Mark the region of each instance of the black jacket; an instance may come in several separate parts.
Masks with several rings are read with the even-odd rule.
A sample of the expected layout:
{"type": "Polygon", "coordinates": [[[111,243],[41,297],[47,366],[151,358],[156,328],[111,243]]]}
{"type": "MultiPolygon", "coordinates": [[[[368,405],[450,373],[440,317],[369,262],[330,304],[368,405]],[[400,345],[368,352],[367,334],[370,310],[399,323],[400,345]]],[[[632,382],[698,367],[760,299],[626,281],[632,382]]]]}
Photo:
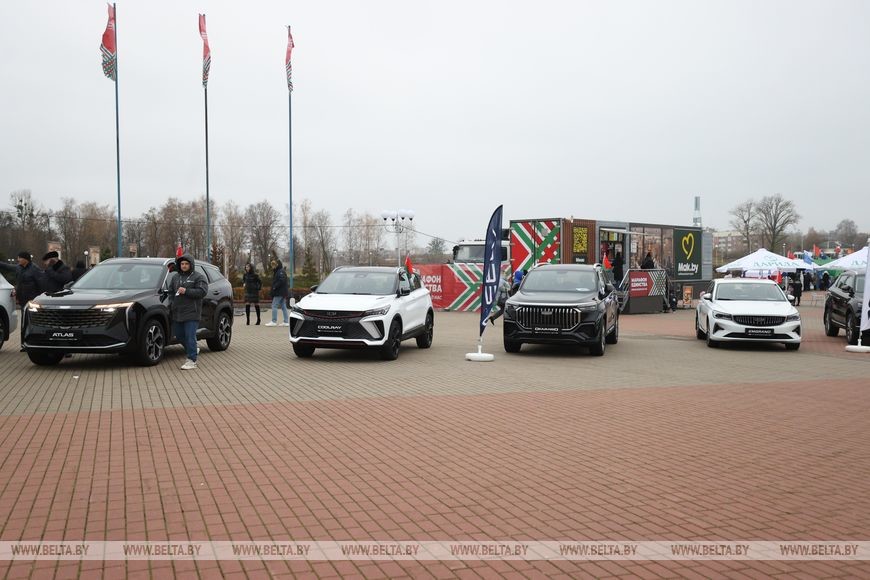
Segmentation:
{"type": "Polygon", "coordinates": [[[655,269],[655,263],[652,257],[646,257],[643,261],[641,265],[642,270],[643,269],[655,269]]]}
{"type": "Polygon", "coordinates": [[[45,292],[50,293],[57,292],[63,289],[65,284],[73,280],[72,272],[69,267],[60,260],[51,265],[44,271],[45,279],[44,288],[45,292]]]}
{"type": "Polygon", "coordinates": [[[259,293],[262,287],[262,283],[259,275],[255,272],[251,271],[244,274],[242,278],[244,289],[245,302],[259,302],[259,293]]]}
{"type": "Polygon", "coordinates": [[[275,268],[270,297],[287,297],[289,291],[287,274],[283,266],[279,266],[275,268]]]}
{"type": "Polygon", "coordinates": [[[23,267],[19,265],[13,266],[6,264],[0,263],[0,270],[2,270],[15,273],[16,278],[16,298],[19,305],[24,306],[30,300],[43,293],[44,281],[44,272],[33,264],[32,262],[28,262],[27,266],[23,267]]]}
{"type": "Polygon", "coordinates": [[[181,322],[194,320],[199,321],[201,317],[203,299],[208,291],[208,282],[206,278],[194,269],[195,263],[192,257],[185,255],[176,260],[176,270],[171,277],[168,286],[169,292],[171,318],[173,322],[181,322]],[[179,263],[182,259],[190,262],[192,268],[186,274],[181,271],[179,263]],[[177,294],[178,289],[183,286],[186,294],[177,294]]]}

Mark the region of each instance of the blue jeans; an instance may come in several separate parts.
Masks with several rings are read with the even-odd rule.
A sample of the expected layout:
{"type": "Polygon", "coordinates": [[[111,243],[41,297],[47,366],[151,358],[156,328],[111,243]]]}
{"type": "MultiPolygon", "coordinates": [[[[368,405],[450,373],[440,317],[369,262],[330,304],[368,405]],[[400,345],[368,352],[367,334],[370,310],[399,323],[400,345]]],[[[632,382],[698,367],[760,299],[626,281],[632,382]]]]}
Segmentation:
{"type": "Polygon", "coordinates": [[[172,322],[173,329],[173,333],[178,340],[185,349],[187,358],[195,362],[197,359],[197,345],[196,332],[198,328],[199,321],[193,320],[192,321],[172,322]]]}
{"type": "Polygon", "coordinates": [[[289,316],[287,308],[285,298],[280,296],[278,297],[272,297],[272,322],[277,324],[277,315],[279,304],[282,310],[285,323],[289,323],[289,316]]]}

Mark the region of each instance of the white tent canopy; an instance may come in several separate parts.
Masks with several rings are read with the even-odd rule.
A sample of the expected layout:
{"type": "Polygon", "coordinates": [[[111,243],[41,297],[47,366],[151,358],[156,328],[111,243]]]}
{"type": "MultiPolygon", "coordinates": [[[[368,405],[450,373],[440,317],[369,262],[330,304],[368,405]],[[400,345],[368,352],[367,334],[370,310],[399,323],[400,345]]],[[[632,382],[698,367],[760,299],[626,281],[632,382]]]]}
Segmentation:
{"type": "Polygon", "coordinates": [[[794,272],[798,270],[810,269],[814,269],[814,264],[810,264],[803,261],[795,260],[774,253],[762,248],[744,257],[717,268],[717,272],[725,272],[737,270],[745,272],[751,272],[775,274],[777,272],[794,272]]]}
{"type": "Polygon", "coordinates": [[[863,271],[866,269],[868,256],[868,247],[866,246],[862,249],[817,267],[818,269],[841,270],[854,270],[863,271]]]}

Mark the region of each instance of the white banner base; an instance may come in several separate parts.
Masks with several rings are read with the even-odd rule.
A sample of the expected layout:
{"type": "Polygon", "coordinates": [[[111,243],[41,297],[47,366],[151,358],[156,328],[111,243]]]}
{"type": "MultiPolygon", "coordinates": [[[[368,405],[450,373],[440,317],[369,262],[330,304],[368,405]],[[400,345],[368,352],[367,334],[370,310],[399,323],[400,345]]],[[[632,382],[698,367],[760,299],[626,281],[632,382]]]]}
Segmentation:
{"type": "Polygon", "coordinates": [[[485,353],[482,352],[482,345],[478,344],[478,351],[475,353],[466,353],[465,357],[467,361],[478,362],[491,362],[495,358],[493,354],[485,353]]]}

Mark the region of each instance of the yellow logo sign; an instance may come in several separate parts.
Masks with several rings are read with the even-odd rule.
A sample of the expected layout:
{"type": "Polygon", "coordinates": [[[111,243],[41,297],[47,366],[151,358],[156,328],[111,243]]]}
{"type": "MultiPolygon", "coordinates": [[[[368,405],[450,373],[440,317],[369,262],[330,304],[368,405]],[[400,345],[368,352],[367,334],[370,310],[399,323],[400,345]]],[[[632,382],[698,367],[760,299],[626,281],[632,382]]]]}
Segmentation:
{"type": "Polygon", "coordinates": [[[690,260],[694,249],[695,242],[693,233],[690,232],[683,237],[681,241],[682,250],[686,256],[686,260],[690,260]]]}

